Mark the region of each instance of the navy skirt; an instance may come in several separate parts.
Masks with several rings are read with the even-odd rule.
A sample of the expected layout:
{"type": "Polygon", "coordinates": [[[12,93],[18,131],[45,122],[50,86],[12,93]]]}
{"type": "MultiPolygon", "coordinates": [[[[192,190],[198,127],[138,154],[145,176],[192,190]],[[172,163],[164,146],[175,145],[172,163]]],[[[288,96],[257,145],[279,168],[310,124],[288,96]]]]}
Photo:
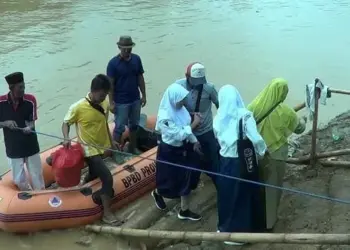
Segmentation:
{"type": "MultiPolygon", "coordinates": [[[[191,191],[191,175],[192,171],[187,169],[156,161],[156,186],[158,194],[166,198],[173,199],[189,195],[191,191]]],[[[162,142],[158,145],[157,156],[157,160],[165,161],[176,164],[188,166],[187,160],[187,156],[186,147],[175,147],[162,142]]]]}
{"type": "MultiPolygon", "coordinates": [[[[265,227],[264,213],[265,213],[263,198],[261,191],[261,186],[219,176],[218,175],[217,179],[218,205],[217,203],[218,211],[218,229],[221,232],[263,232],[265,227]]],[[[239,158],[228,158],[220,157],[220,163],[219,170],[221,174],[241,178],[241,166],[239,158]]],[[[250,179],[254,181],[259,181],[259,177],[258,175],[250,179]]]]}

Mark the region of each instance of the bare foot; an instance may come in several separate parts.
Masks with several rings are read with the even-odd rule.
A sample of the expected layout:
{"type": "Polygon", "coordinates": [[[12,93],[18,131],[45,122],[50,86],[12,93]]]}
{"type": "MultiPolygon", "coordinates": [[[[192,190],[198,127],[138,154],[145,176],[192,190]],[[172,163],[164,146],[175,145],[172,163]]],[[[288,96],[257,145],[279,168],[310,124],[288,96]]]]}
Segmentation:
{"type": "Polygon", "coordinates": [[[112,214],[107,214],[103,216],[102,219],[103,222],[109,225],[117,226],[121,226],[124,222],[118,219],[112,214]]]}

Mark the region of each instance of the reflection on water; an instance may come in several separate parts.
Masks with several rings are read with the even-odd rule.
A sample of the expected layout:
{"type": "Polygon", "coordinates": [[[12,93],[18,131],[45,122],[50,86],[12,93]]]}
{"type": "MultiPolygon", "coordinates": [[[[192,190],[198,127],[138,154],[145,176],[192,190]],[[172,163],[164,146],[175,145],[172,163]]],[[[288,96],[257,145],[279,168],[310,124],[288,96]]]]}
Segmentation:
{"type": "MultiPolygon", "coordinates": [[[[148,96],[148,104],[144,111],[153,114],[157,109],[162,92],[174,80],[183,76],[185,66],[190,62],[199,60],[206,65],[209,79],[219,87],[226,83],[236,84],[247,104],[272,77],[282,76],[289,80],[290,86],[289,104],[297,104],[304,100],[304,85],[312,82],[315,77],[320,77],[324,83],[335,88],[349,89],[347,82],[349,78],[348,68],[350,55],[348,48],[350,43],[347,27],[350,20],[349,2],[345,0],[322,1],[318,0],[293,1],[281,0],[198,0],[194,1],[184,0],[123,0],[119,1],[109,0],[94,1],[90,0],[1,0],[0,5],[0,75],[3,76],[14,71],[20,70],[24,72],[28,91],[36,94],[39,105],[39,119],[37,129],[42,132],[60,135],[60,125],[64,114],[70,104],[85,95],[89,88],[90,81],[96,73],[103,72],[109,59],[117,52],[115,43],[119,35],[131,34],[136,43],[135,52],[141,55],[145,67],[148,96]]],[[[321,120],[325,121],[334,115],[334,106],[339,113],[348,108],[342,104],[349,101],[340,95],[328,101],[328,106],[321,108],[321,120]]],[[[49,245],[53,234],[40,234],[22,241],[29,240],[36,249],[48,249],[39,247],[41,240],[49,245]]],[[[11,249],[30,248],[20,244],[17,237],[0,235],[0,244],[11,245],[11,249]]],[[[68,244],[74,241],[74,234],[61,232],[53,235],[59,239],[67,239],[68,244]]],[[[42,149],[59,142],[56,140],[39,136],[42,149]]],[[[7,169],[3,147],[0,151],[0,170],[7,169]]],[[[0,88],[1,93],[7,91],[7,86],[4,81],[0,88]]],[[[54,244],[49,249],[56,249],[54,244]]]]}

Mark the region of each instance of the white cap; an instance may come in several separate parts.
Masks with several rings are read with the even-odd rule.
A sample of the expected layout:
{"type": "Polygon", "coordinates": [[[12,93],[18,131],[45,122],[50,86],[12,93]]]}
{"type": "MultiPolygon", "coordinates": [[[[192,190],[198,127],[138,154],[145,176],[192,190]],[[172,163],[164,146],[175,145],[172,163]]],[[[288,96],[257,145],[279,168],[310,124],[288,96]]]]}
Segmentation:
{"type": "Polygon", "coordinates": [[[206,84],[205,71],[205,67],[200,63],[197,62],[189,64],[186,71],[186,76],[191,78],[192,85],[206,84]]]}

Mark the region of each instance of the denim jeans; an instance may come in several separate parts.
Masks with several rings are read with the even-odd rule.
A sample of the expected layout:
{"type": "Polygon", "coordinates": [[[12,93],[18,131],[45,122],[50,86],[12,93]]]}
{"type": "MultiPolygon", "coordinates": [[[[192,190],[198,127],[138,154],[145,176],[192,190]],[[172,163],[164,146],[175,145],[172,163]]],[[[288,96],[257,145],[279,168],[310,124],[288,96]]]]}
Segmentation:
{"type": "Polygon", "coordinates": [[[125,126],[129,127],[130,132],[135,131],[136,131],[140,121],[141,104],[140,100],[139,100],[134,101],[134,102],[126,104],[115,104],[115,126],[113,136],[115,140],[120,140],[122,134],[125,130],[125,126]]]}

